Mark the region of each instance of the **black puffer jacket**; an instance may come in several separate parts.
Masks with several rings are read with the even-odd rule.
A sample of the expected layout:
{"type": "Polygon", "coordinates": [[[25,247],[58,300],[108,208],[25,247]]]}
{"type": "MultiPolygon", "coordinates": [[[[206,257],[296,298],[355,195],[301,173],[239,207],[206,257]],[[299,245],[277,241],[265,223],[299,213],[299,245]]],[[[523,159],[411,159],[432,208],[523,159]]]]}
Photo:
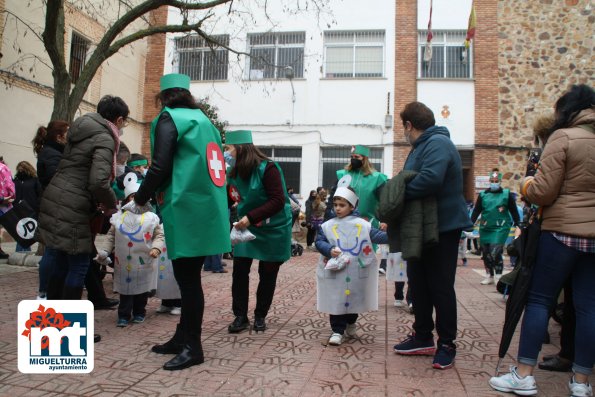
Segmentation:
{"type": "Polygon", "coordinates": [[[22,200],[26,201],[29,206],[37,213],[39,212],[39,207],[42,191],[41,185],[38,179],[27,174],[19,172],[16,175],[14,179],[15,189],[15,201],[18,202],[22,200]]]}
{"type": "Polygon", "coordinates": [[[115,194],[111,188],[111,175],[114,156],[115,142],[106,120],[96,113],[89,113],[75,120],[69,130],[68,141],[64,151],[64,155],[56,173],[44,192],[41,204],[39,220],[39,231],[41,239],[48,247],[60,250],[70,254],[93,253],[93,244],[90,221],[95,214],[98,203],[104,204],[106,208],[115,208],[116,204],[115,194]]]}
{"type": "Polygon", "coordinates": [[[37,172],[39,180],[43,189],[45,189],[56,172],[60,161],[62,158],[64,149],[64,145],[53,141],[47,141],[44,145],[38,155],[37,168],[37,172]]]}

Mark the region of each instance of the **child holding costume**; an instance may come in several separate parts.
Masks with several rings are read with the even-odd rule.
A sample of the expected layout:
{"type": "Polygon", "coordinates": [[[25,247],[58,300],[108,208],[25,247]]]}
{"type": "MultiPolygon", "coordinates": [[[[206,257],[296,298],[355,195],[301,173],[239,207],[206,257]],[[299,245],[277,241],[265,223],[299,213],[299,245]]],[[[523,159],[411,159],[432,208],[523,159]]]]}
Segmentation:
{"type": "Polygon", "coordinates": [[[321,255],[317,270],[317,310],[330,314],[332,333],[328,344],[338,346],[343,342],[345,332],[350,337],[356,337],[356,321],[359,313],[378,309],[378,262],[371,243],[387,244],[388,240],[385,232],[372,228],[370,223],[352,214],[358,202],[358,197],[353,190],[347,187],[337,187],[332,203],[337,216],[321,224],[315,245],[321,255]]]}
{"type": "MultiPolygon", "coordinates": [[[[164,250],[164,234],[158,216],[152,212],[137,214],[127,211],[119,211],[112,216],[110,221],[112,225],[105,240],[97,245],[98,253],[96,260],[100,263],[105,262],[112,248],[115,252],[114,261],[114,291],[120,292],[117,327],[126,327],[131,319],[133,323],[143,323],[146,313],[146,307],[149,291],[155,288],[155,260],[164,250]]],[[[130,202],[140,187],[136,174],[131,172],[124,177],[125,197],[125,202],[130,202]]]]}

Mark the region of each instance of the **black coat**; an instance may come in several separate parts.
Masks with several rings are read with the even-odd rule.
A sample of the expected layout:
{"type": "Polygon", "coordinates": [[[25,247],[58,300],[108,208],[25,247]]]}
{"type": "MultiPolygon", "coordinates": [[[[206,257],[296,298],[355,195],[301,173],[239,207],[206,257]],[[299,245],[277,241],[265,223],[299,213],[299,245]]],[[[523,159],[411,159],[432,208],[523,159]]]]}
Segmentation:
{"type": "Polygon", "coordinates": [[[15,202],[18,202],[22,200],[26,201],[29,206],[34,210],[36,214],[39,212],[39,208],[42,192],[42,188],[38,178],[21,173],[17,173],[14,179],[15,189],[15,202]]]}
{"type": "Polygon", "coordinates": [[[37,170],[39,181],[43,189],[45,189],[58,169],[59,163],[63,156],[64,146],[58,142],[48,141],[44,145],[38,155],[37,170]]]}

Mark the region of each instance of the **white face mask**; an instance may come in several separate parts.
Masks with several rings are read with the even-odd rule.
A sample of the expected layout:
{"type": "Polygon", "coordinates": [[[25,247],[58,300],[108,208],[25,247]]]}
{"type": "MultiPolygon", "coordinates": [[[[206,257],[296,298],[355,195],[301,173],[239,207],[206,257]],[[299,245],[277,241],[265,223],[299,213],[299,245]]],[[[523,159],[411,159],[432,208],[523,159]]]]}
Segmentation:
{"type": "Polygon", "coordinates": [[[125,171],[125,165],[116,165],[116,175],[117,177],[123,175],[125,171]]]}

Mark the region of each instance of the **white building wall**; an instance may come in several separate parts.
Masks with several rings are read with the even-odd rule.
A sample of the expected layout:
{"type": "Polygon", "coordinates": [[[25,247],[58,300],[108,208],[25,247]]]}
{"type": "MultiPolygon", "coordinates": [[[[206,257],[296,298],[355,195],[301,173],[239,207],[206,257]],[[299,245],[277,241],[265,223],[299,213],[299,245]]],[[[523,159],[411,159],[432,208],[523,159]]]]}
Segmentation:
{"type": "MultiPolygon", "coordinates": [[[[395,2],[390,0],[379,0],[373,5],[357,0],[330,0],[332,13],[322,15],[320,20],[311,14],[287,15],[280,10],[283,0],[277,2],[269,2],[268,16],[276,25],[273,30],[270,24],[262,18],[262,11],[252,12],[256,22],[248,28],[235,29],[242,24],[238,21],[225,23],[220,18],[212,18],[211,34],[231,33],[231,48],[247,49],[246,33],[279,32],[306,32],[305,50],[304,77],[292,79],[296,102],[292,102],[292,83],[288,79],[252,81],[246,79],[246,58],[242,56],[235,62],[235,55],[230,54],[230,70],[228,82],[192,82],[191,92],[198,97],[208,97],[210,103],[218,107],[220,119],[229,121],[229,129],[249,129],[253,131],[255,144],[271,146],[302,146],[301,195],[307,197],[308,191],[320,185],[322,179],[321,158],[321,147],[325,146],[361,144],[384,148],[383,172],[392,173],[392,132],[384,127],[388,96],[390,93],[390,108],[392,112],[394,77],[394,20],[395,2]],[[372,79],[325,79],[323,75],[323,33],[327,30],[343,31],[360,30],[385,30],[385,77],[372,79]]],[[[174,44],[172,35],[167,43],[165,72],[177,71],[174,58],[174,44]]],[[[170,10],[169,23],[181,21],[179,15],[170,10]]],[[[254,4],[253,0],[245,3],[254,4]]]]}
{"type": "MultiPolygon", "coordinates": [[[[436,124],[446,126],[450,131],[453,142],[460,148],[468,147],[472,148],[475,140],[475,89],[473,80],[419,79],[417,85],[419,101],[425,103],[435,114],[436,124]]],[[[468,26],[468,20],[473,0],[452,0],[447,2],[437,1],[433,2],[432,21],[432,30],[466,30],[468,26]]],[[[430,11],[430,0],[418,0],[418,30],[427,30],[430,11]]]]}

